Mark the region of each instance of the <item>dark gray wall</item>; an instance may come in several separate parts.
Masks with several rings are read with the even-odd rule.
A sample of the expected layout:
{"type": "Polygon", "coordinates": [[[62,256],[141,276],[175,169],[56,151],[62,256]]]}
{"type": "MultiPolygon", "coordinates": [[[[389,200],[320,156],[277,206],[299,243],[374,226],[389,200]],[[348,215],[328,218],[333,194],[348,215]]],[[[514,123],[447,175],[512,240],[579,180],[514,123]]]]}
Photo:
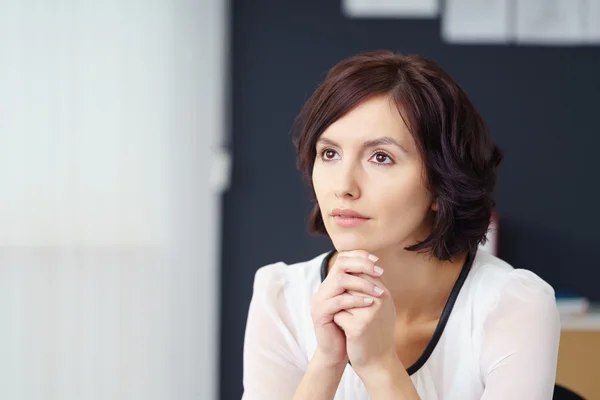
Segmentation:
{"type": "Polygon", "coordinates": [[[337,61],[359,52],[381,48],[427,56],[445,68],[464,88],[489,124],[493,138],[506,152],[498,183],[498,207],[501,217],[501,256],[513,265],[535,271],[557,289],[571,289],[600,301],[600,245],[597,233],[600,229],[598,164],[600,143],[598,112],[600,85],[600,47],[577,48],[549,47],[450,45],[441,42],[439,20],[350,20],[342,17],[338,1],[233,0],[232,145],[234,160],[232,187],[224,199],[223,246],[221,399],[240,399],[241,391],[243,337],[254,272],[262,265],[281,260],[291,263],[309,258],[330,248],[327,241],[309,236],[305,230],[306,216],[311,207],[308,193],[296,168],[290,130],[293,119],[317,84],[337,61]]]}

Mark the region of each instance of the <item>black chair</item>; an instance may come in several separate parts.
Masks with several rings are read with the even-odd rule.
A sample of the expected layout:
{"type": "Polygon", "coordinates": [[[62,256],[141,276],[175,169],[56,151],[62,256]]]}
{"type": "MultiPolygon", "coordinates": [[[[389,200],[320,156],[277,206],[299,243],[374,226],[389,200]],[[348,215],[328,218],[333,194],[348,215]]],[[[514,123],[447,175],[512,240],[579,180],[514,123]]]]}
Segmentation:
{"type": "Polygon", "coordinates": [[[555,387],[553,396],[552,400],[585,400],[583,397],[572,391],[564,387],[557,384],[555,387]]]}

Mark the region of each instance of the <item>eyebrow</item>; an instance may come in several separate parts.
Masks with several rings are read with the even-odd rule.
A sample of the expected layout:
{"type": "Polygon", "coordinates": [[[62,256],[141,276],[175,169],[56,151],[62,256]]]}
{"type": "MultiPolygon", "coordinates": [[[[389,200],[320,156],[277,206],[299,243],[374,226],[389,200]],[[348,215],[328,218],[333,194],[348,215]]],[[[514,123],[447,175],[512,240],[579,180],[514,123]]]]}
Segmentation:
{"type": "MultiPolygon", "coordinates": [[[[386,145],[393,145],[397,147],[404,152],[409,153],[404,146],[392,137],[385,136],[375,139],[369,140],[363,143],[361,147],[364,148],[368,148],[386,145]]],[[[337,147],[342,147],[331,139],[320,137],[316,143],[320,143],[337,147]]]]}

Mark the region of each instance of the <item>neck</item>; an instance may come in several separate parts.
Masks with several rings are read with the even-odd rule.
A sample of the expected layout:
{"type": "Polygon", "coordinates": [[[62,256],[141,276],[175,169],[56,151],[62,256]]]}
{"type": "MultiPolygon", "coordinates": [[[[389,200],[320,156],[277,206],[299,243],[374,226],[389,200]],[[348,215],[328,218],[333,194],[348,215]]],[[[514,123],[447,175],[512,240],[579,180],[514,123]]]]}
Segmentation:
{"type": "Polygon", "coordinates": [[[376,252],[379,259],[377,264],[385,270],[382,279],[394,299],[397,317],[406,320],[438,318],[449,296],[466,260],[466,254],[458,256],[449,261],[442,261],[425,253],[421,253],[399,249],[376,252]]]}

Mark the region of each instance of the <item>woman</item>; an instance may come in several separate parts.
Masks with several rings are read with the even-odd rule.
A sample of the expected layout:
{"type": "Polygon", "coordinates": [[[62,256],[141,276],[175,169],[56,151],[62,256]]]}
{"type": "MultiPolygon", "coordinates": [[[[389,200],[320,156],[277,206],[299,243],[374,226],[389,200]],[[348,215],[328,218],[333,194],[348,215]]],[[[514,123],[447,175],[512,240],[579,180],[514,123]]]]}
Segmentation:
{"type": "Polygon", "coordinates": [[[299,166],[314,191],[316,203],[309,222],[312,230],[329,236],[336,249],[311,260],[289,266],[281,262],[260,268],[256,273],[244,344],[244,400],[296,399],[377,400],[382,399],[539,400],[552,398],[556,367],[560,327],[553,289],[533,272],[515,268],[477,247],[484,241],[494,203],[493,192],[502,151],[490,141],[484,121],[460,87],[439,67],[425,58],[378,51],[351,57],[334,66],[298,116],[295,140],[299,166]]]}

